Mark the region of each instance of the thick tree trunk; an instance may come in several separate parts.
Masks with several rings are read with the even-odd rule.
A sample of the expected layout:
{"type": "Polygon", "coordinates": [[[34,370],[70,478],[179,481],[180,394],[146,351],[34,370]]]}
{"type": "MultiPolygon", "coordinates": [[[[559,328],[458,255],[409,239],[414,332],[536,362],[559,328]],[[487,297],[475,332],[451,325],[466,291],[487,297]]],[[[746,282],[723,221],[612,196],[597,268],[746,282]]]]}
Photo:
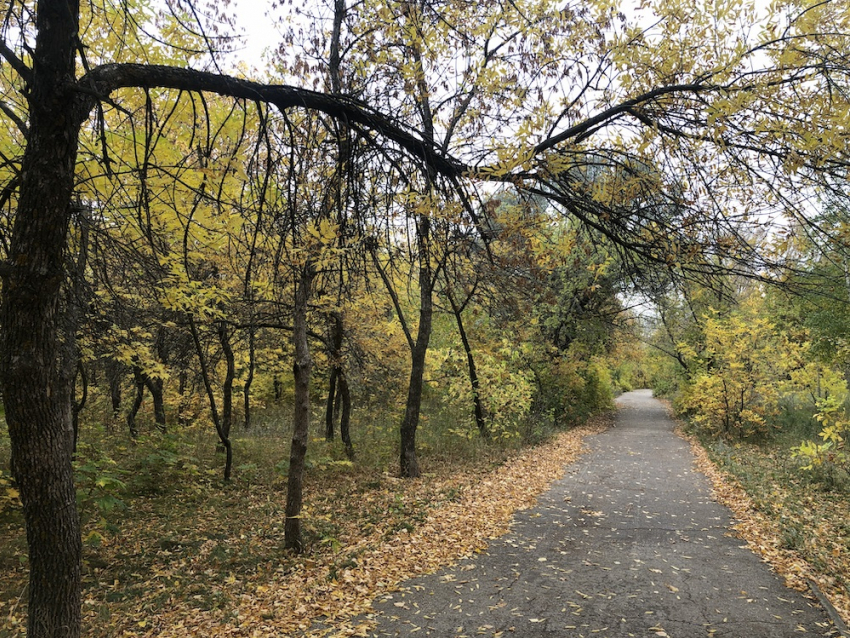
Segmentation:
{"type": "Polygon", "coordinates": [[[308,306],[314,274],[312,267],[309,263],[303,268],[295,296],[293,342],[295,351],[294,372],[295,394],[293,421],[293,430],[287,484],[287,495],[284,545],[286,549],[292,549],[300,552],[303,548],[302,539],[301,512],[303,501],[303,477],[309,430],[310,401],[309,387],[312,363],[307,336],[307,316],[308,306]]]}
{"type": "Polygon", "coordinates": [[[30,567],[28,638],[77,638],[80,634],[81,537],[72,469],[72,420],[71,399],[58,364],[62,358],[58,331],[60,291],[64,275],[63,260],[69,224],[79,126],[73,106],[77,97],[73,92],[78,5],[76,0],[41,0],[37,7],[37,30],[32,77],[29,83],[29,133],[22,163],[19,200],[15,218],[2,293],[2,389],[11,444],[11,463],[24,507],[30,567]]]}

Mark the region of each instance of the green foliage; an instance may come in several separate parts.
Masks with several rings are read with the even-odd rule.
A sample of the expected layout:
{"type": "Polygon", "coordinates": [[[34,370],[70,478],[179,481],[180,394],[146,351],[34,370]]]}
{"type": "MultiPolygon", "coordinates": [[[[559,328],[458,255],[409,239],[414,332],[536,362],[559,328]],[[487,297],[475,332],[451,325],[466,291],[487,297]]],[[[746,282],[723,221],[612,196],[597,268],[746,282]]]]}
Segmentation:
{"type": "Polygon", "coordinates": [[[802,469],[815,472],[823,479],[833,485],[846,481],[850,467],[850,454],[846,449],[846,440],[850,431],[850,419],[847,412],[848,393],[846,383],[841,379],[842,391],[838,389],[826,396],[816,399],[817,412],[814,419],[822,426],[819,435],[821,442],[806,440],[794,449],[794,456],[802,461],[802,469]]]}
{"type": "Polygon", "coordinates": [[[125,494],[127,486],[125,479],[129,472],[103,450],[87,444],[80,444],[78,448],[78,456],[75,465],[75,475],[77,483],[77,499],[84,519],[90,519],[89,529],[84,538],[85,542],[96,547],[104,541],[104,534],[117,534],[118,530],[119,513],[126,509],[125,494]]]}
{"type": "Polygon", "coordinates": [[[126,506],[120,495],[127,486],[125,479],[129,471],[120,467],[117,461],[103,451],[87,444],[79,444],[78,449],[78,459],[75,465],[75,475],[77,479],[77,492],[78,500],[84,510],[91,510],[102,515],[116,509],[122,509],[126,506]]]}
{"type": "Polygon", "coordinates": [[[687,372],[677,360],[667,352],[652,347],[648,349],[643,362],[646,383],[645,387],[651,388],[655,396],[662,397],[675,397],[687,381],[687,372]]]}
{"type": "Polygon", "coordinates": [[[795,550],[814,568],[824,574],[840,589],[847,590],[850,559],[846,551],[850,529],[847,523],[850,510],[850,477],[844,472],[822,473],[817,467],[813,470],[801,472],[792,447],[775,441],[769,445],[741,443],[729,444],[721,440],[704,442],[706,449],[714,462],[725,472],[732,475],[751,499],[755,510],[767,520],[782,548],[795,550]]]}
{"type": "Polygon", "coordinates": [[[584,368],[581,373],[584,383],[583,391],[580,398],[580,402],[589,414],[613,408],[613,386],[608,368],[598,359],[593,358],[584,368]]]}
{"type": "MultiPolygon", "coordinates": [[[[505,340],[498,344],[493,351],[480,352],[475,355],[476,367],[479,380],[479,396],[482,403],[489,435],[496,440],[517,437],[530,412],[535,392],[534,375],[522,362],[527,360],[527,353],[505,340]]],[[[435,364],[441,370],[442,388],[449,402],[459,411],[468,412],[472,404],[472,389],[469,381],[466,354],[456,349],[434,352],[435,364]]],[[[451,429],[454,434],[465,437],[474,436],[475,424],[466,419],[466,427],[451,429]]]]}

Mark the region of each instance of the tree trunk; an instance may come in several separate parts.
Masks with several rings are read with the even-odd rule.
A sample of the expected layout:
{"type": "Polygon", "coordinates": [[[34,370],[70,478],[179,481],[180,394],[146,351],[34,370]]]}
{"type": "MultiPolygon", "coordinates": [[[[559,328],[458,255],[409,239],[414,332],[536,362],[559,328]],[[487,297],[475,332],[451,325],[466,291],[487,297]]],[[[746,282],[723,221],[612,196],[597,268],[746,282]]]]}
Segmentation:
{"type": "Polygon", "coordinates": [[[336,311],[332,313],[333,325],[331,340],[331,347],[330,358],[332,366],[329,383],[329,387],[326,410],[326,424],[325,437],[327,441],[332,441],[334,437],[334,426],[336,414],[337,394],[336,394],[340,380],[343,375],[342,362],[342,346],[344,335],[342,316],[340,312],[336,311]]]}
{"type": "Polygon", "coordinates": [[[249,328],[248,342],[249,346],[249,353],[248,370],[244,386],[243,394],[244,408],[244,427],[246,430],[250,429],[251,423],[251,411],[250,390],[253,382],[256,362],[255,330],[253,326],[249,328]]]}
{"type": "Polygon", "coordinates": [[[339,374],[339,369],[335,364],[331,370],[329,381],[328,393],[326,405],[325,422],[325,439],[329,442],[334,440],[334,431],[336,396],[337,381],[339,374]]]}
{"type": "Polygon", "coordinates": [[[135,419],[143,401],[145,385],[141,370],[137,367],[134,367],[133,372],[136,391],[133,403],[126,417],[128,430],[132,438],[136,438],[139,433],[135,419]]]}
{"type": "Polygon", "coordinates": [[[473,352],[466,333],[462,318],[462,309],[456,302],[447,286],[446,293],[457,325],[460,338],[466,355],[468,367],[468,373],[473,399],[474,414],[477,427],[481,436],[485,438],[489,438],[489,433],[484,416],[484,412],[480,396],[480,384],[475,363],[473,352]]]}
{"type": "Polygon", "coordinates": [[[122,365],[116,361],[112,360],[108,360],[105,365],[105,373],[109,385],[109,389],[113,418],[117,418],[121,407],[121,380],[122,365]]]}
{"type": "Polygon", "coordinates": [[[190,424],[190,419],[187,414],[189,406],[189,397],[187,396],[188,374],[184,368],[178,375],[178,393],[180,396],[177,412],[177,423],[182,426],[190,424]]]}
{"type": "Polygon", "coordinates": [[[61,365],[67,378],[67,386],[71,397],[73,441],[73,450],[76,454],[79,431],[79,416],[86,403],[88,392],[88,377],[76,341],[76,334],[84,312],[85,296],[85,278],[88,253],[90,220],[85,206],[78,203],[75,207],[79,229],[79,243],[77,249],[77,260],[71,272],[69,291],[64,314],[63,360],[61,365]],[[78,402],[76,394],[78,376],[80,378],[82,394],[78,402]]]}
{"type": "Polygon", "coordinates": [[[428,328],[428,334],[425,341],[421,340],[425,319],[420,311],[420,322],[419,337],[412,353],[411,370],[404,416],[400,430],[401,441],[400,450],[400,475],[405,478],[416,478],[421,474],[416,453],[416,433],[420,415],[426,352],[427,354],[427,337],[430,337],[430,324],[428,328]]]}
{"type": "Polygon", "coordinates": [[[151,394],[154,405],[154,418],[158,429],[163,432],[166,430],[166,417],[164,399],[164,381],[160,378],[152,378],[146,374],[143,376],[145,386],[151,394]]]}
{"type": "Polygon", "coordinates": [[[303,499],[303,477],[309,430],[310,399],[309,387],[312,363],[307,336],[307,312],[314,272],[311,264],[307,264],[302,270],[295,296],[293,342],[295,351],[294,372],[295,395],[292,440],[287,481],[287,495],[284,545],[286,549],[292,549],[299,552],[303,549],[302,537],[301,514],[303,499]]]}
{"type": "Polygon", "coordinates": [[[222,412],[221,429],[225,438],[229,439],[232,423],[233,401],[233,385],[235,377],[235,360],[234,355],[230,341],[230,336],[225,322],[220,322],[218,328],[218,333],[220,342],[225,359],[226,365],[226,370],[225,379],[222,388],[222,412]]]}
{"type": "Polygon", "coordinates": [[[420,416],[426,357],[432,330],[433,304],[433,284],[429,253],[430,221],[427,216],[421,216],[417,224],[419,250],[419,269],[420,303],[417,337],[411,352],[411,370],[404,416],[400,430],[401,441],[400,448],[400,475],[406,478],[416,478],[421,474],[416,453],[415,438],[420,416]]]}
{"type": "MultiPolygon", "coordinates": [[[[80,379],[81,393],[79,400],[76,399],[76,394],[74,395],[72,407],[73,451],[76,453],[79,434],[79,416],[86,404],[88,396],[88,392],[89,382],[85,366],[79,359],[77,362],[77,373],[80,379]]],[[[74,382],[74,388],[76,388],[76,376],[74,382]]]]}
{"type": "Polygon", "coordinates": [[[20,491],[26,525],[30,570],[27,637],[32,638],[77,638],[80,634],[81,612],[81,538],[72,468],[72,422],[71,395],[63,385],[63,375],[58,363],[61,359],[59,307],[64,255],[68,231],[80,121],[73,106],[77,97],[73,92],[79,4],[76,0],[41,0],[36,8],[37,34],[28,96],[30,128],[22,163],[19,195],[0,306],[2,349],[2,390],[11,445],[11,466],[20,491]]]}
{"type": "Polygon", "coordinates": [[[347,456],[349,460],[353,460],[355,456],[354,450],[350,435],[350,425],[351,399],[349,387],[345,375],[341,373],[338,381],[339,395],[342,401],[340,424],[340,436],[345,446],[347,456]]]}
{"type": "Polygon", "coordinates": [[[200,340],[200,336],[194,318],[190,316],[188,322],[195,346],[204,387],[209,401],[211,416],[220,442],[224,449],[226,454],[224,472],[224,480],[229,481],[231,477],[232,465],[232,446],[228,435],[224,431],[217,407],[215,395],[210,377],[208,362],[202,345],[200,340]]]}

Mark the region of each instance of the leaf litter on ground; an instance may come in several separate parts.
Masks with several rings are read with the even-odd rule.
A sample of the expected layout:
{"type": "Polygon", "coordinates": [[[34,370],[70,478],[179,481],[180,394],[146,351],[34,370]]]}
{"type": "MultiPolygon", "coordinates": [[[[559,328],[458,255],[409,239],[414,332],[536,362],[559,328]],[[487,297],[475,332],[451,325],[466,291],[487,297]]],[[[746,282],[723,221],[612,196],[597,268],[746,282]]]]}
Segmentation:
{"type": "Polygon", "coordinates": [[[850,596],[848,592],[850,573],[850,529],[847,522],[850,511],[850,495],[844,493],[812,495],[810,486],[805,486],[798,466],[784,472],[785,463],[780,452],[769,453],[754,445],[740,445],[738,451],[749,463],[761,465],[769,476],[766,480],[746,480],[746,490],[741,478],[727,468],[718,467],[698,438],[679,429],[678,433],[689,442],[696,458],[696,465],[710,480],[716,500],[732,510],[736,520],[733,527],[749,548],[771,565],[788,586],[812,597],[811,581],[821,590],[845,623],[850,622],[850,596]],[[789,539],[789,529],[799,533],[800,539],[789,539]],[[772,473],[783,474],[779,478],[772,473]]]}
{"type": "MultiPolygon", "coordinates": [[[[245,489],[188,490],[180,499],[143,498],[134,504],[114,536],[104,535],[100,544],[85,551],[83,604],[84,634],[93,637],[276,636],[366,636],[371,622],[362,620],[375,597],[397,588],[402,581],[455,563],[487,546],[488,542],[506,533],[513,513],[529,506],[581,454],[583,437],[608,427],[611,415],[601,415],[581,427],[558,434],[544,444],[496,459],[496,463],[440,466],[434,473],[412,481],[343,467],[312,483],[305,498],[304,525],[310,537],[309,551],[301,556],[282,550],[285,494],[280,485],[245,489]]],[[[21,592],[23,601],[5,600],[0,608],[0,637],[25,635],[25,566],[0,576],[0,591],[21,592]]],[[[23,530],[9,528],[21,546],[23,530]]]]}

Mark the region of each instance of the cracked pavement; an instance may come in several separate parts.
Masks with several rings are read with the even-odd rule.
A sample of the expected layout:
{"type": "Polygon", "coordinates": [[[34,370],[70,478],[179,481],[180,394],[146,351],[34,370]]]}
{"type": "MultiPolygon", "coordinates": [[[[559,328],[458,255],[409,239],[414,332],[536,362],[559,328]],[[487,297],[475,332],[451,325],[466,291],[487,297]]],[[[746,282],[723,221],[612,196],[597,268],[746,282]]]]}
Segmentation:
{"type": "Polygon", "coordinates": [[[784,586],[782,579],[730,532],[731,511],[713,501],[708,480],[695,469],[688,444],[673,433],[674,425],[661,404],[646,390],[624,394],[618,401],[619,412],[614,427],[585,441],[590,451],[568,468],[566,475],[540,496],[536,507],[518,513],[508,534],[492,542],[486,551],[437,573],[405,582],[402,589],[374,602],[376,626],[370,636],[438,636],[545,637],[635,636],[772,638],[803,635],[826,636],[838,635],[825,612],[813,601],[784,586]]]}

